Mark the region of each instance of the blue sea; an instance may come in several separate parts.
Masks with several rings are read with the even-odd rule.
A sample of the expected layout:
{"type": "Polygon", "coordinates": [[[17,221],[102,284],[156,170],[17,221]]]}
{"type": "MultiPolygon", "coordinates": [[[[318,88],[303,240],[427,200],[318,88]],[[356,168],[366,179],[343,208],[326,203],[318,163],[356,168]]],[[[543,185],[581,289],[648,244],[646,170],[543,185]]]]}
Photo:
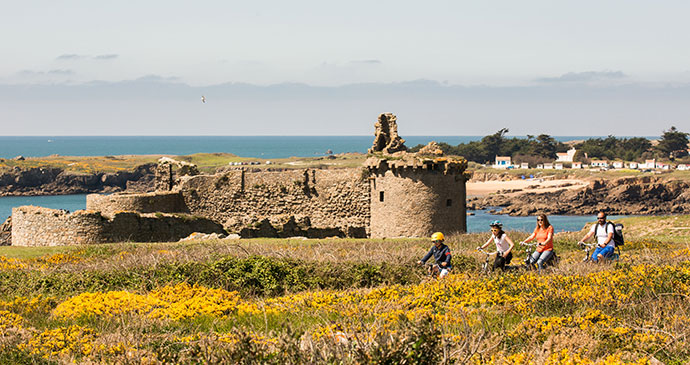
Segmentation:
{"type": "MultiPolygon", "coordinates": [[[[181,155],[221,152],[230,153],[244,157],[270,158],[306,157],[324,155],[329,149],[335,153],[358,152],[365,153],[373,142],[373,136],[34,136],[30,137],[20,136],[0,136],[0,158],[12,158],[20,155],[26,157],[39,157],[52,155],[73,156],[137,155],[150,154],[181,155]]],[[[406,136],[406,144],[409,148],[420,144],[424,145],[431,141],[444,142],[453,145],[481,140],[482,136],[406,136]]],[[[586,136],[554,136],[558,141],[580,140],[591,138],[586,136]]]]}
{"type": "MultiPolygon", "coordinates": [[[[330,150],[334,153],[359,152],[364,154],[373,142],[373,136],[31,136],[0,136],[0,158],[12,158],[16,156],[35,157],[47,156],[56,154],[66,156],[92,156],[146,154],[184,155],[204,152],[208,153],[219,152],[231,153],[239,156],[272,159],[295,156],[300,157],[321,156],[330,150]]],[[[24,205],[34,205],[73,211],[85,208],[85,195],[21,197],[0,197],[0,222],[10,215],[12,207],[24,205]]],[[[480,140],[483,136],[405,136],[407,146],[411,147],[420,144],[426,144],[430,141],[445,142],[452,145],[480,140]]],[[[557,230],[580,230],[586,222],[594,220],[590,217],[564,216],[560,217],[554,216],[551,220],[557,230]]],[[[497,217],[479,210],[476,215],[467,217],[468,232],[477,232],[486,231],[488,223],[497,217]]],[[[508,230],[532,231],[534,225],[534,218],[500,216],[508,230]]],[[[593,138],[586,136],[554,136],[558,141],[578,140],[593,138]]]]}

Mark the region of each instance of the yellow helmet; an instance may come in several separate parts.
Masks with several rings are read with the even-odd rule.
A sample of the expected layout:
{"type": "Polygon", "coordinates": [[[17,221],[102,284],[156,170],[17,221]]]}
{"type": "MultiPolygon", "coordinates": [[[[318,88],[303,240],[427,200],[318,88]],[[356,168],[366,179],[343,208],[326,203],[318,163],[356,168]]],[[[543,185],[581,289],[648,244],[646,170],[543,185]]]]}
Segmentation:
{"type": "Polygon", "coordinates": [[[431,239],[433,241],[444,241],[444,237],[443,233],[439,232],[436,232],[432,234],[431,239]]]}

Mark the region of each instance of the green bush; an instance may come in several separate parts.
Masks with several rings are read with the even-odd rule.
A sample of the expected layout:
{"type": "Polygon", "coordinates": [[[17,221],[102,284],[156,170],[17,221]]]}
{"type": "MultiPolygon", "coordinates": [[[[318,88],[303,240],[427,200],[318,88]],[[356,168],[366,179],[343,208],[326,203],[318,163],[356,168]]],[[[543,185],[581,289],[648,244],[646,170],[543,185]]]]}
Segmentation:
{"type": "Polygon", "coordinates": [[[43,272],[38,270],[14,270],[0,271],[0,296],[41,294],[55,296],[66,296],[84,292],[123,290],[138,291],[149,291],[162,286],[184,282],[228,290],[236,290],[245,295],[273,296],[310,289],[340,289],[370,287],[385,284],[404,284],[418,283],[421,276],[418,268],[412,265],[377,263],[345,262],[324,264],[293,259],[253,256],[242,258],[228,256],[209,262],[178,262],[166,263],[151,267],[136,267],[96,270],[43,272]]]}

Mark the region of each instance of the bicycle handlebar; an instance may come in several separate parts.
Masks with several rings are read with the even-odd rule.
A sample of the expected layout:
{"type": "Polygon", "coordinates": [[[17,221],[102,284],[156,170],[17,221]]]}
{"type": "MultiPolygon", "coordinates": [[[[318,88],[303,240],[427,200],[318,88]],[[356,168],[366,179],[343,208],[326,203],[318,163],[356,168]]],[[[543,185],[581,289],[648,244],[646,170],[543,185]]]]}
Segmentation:
{"type": "Polygon", "coordinates": [[[477,248],[477,251],[481,252],[487,255],[488,256],[494,255],[494,254],[498,253],[498,251],[490,252],[490,253],[481,248],[477,248]]]}
{"type": "Polygon", "coordinates": [[[591,248],[597,245],[597,243],[586,243],[581,241],[577,243],[581,248],[585,248],[586,247],[591,248]]]}

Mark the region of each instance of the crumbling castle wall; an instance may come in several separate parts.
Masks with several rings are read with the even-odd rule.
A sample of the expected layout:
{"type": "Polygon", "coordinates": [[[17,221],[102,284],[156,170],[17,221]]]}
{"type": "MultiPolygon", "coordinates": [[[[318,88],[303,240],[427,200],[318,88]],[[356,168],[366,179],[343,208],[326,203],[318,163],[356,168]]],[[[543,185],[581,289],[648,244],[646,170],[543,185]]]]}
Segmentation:
{"type": "Polygon", "coordinates": [[[12,214],[12,245],[19,246],[50,246],[131,241],[140,242],[155,242],[176,241],[194,232],[215,233],[223,233],[222,226],[207,219],[183,214],[140,214],[132,212],[121,212],[110,216],[104,215],[99,212],[82,210],[72,213],[66,211],[32,206],[13,207],[12,214]]]}
{"type": "Polygon", "coordinates": [[[366,237],[369,224],[369,186],[360,169],[335,169],[333,170],[300,170],[251,172],[243,170],[233,170],[219,175],[202,175],[182,178],[179,188],[187,208],[192,214],[204,216],[223,223],[225,228],[232,232],[239,232],[244,228],[256,226],[263,220],[267,219],[275,226],[282,226],[286,224],[298,224],[304,228],[319,229],[335,229],[334,233],[356,237],[366,237]]]}
{"type": "Polygon", "coordinates": [[[181,212],[185,213],[188,212],[183,199],[179,192],[160,191],[162,192],[135,194],[113,194],[109,195],[93,194],[86,195],[86,210],[99,211],[105,214],[112,214],[123,211],[130,211],[144,213],[162,212],[169,213],[181,212]]]}

